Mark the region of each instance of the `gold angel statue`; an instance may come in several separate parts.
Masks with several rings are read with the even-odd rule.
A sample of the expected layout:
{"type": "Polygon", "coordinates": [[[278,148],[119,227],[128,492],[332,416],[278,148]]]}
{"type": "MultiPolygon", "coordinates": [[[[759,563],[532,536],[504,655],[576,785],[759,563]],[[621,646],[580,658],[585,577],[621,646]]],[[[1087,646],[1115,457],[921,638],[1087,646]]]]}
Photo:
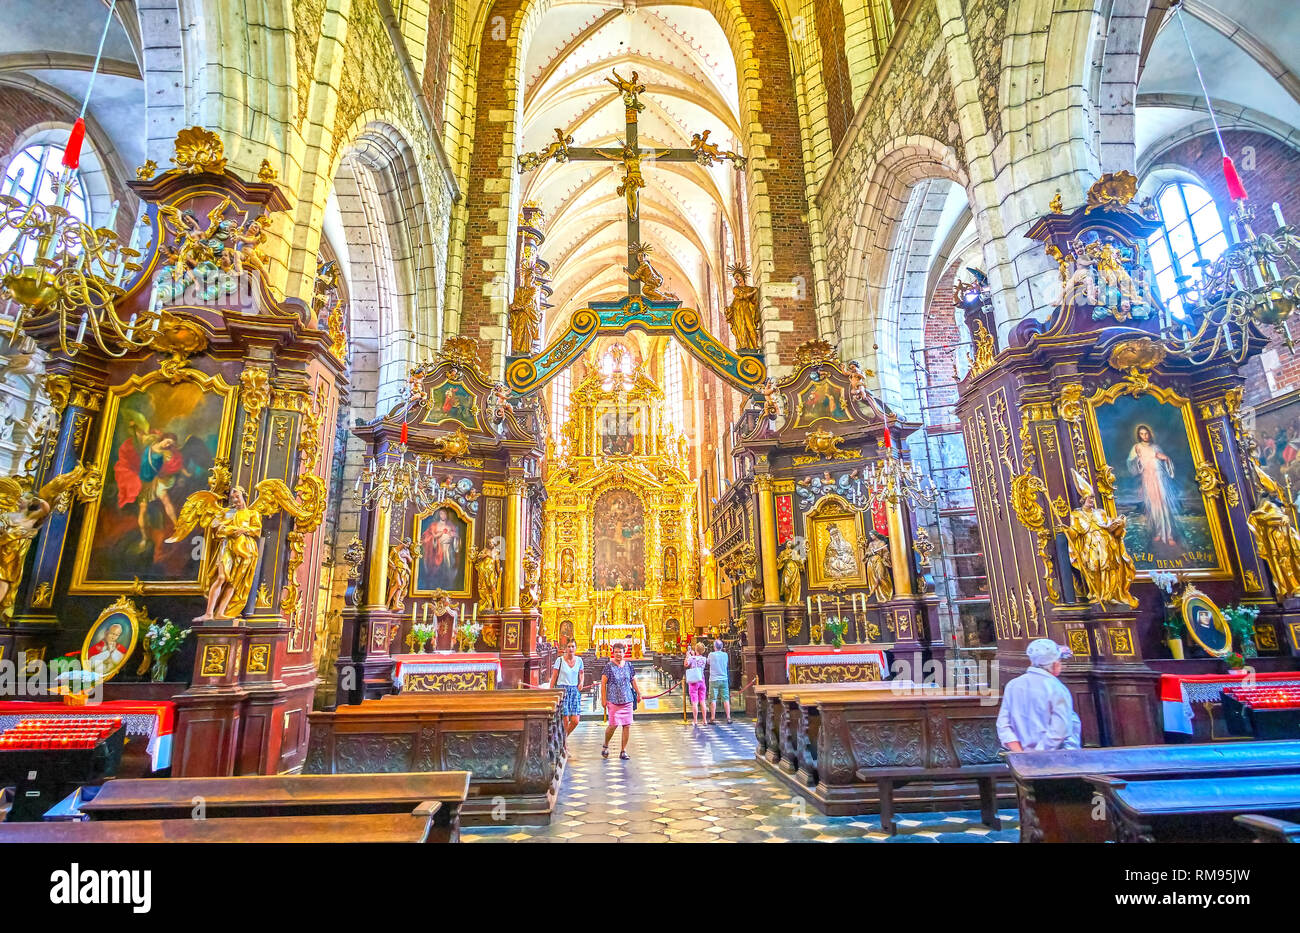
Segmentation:
{"type": "Polygon", "coordinates": [[[490,611],[501,609],[501,566],[505,542],[504,537],[496,536],[491,540],[486,548],[478,549],[471,545],[468,555],[468,559],[475,569],[477,576],[479,600],[485,610],[490,611]]]}
{"type": "Polygon", "coordinates": [[[553,159],[558,164],[567,163],[569,156],[569,147],[574,141],[573,135],[566,135],[561,128],[554,128],[556,140],[550,143],[543,149],[535,153],[523,153],[517,157],[517,165],[519,173],[524,173],[538,168],[553,159]]]}
{"type": "Polygon", "coordinates": [[[1095,493],[1090,483],[1077,471],[1072,470],[1073,481],[1080,496],[1080,506],[1068,513],[1068,523],[1064,529],[1067,539],[1070,562],[1082,579],[1089,602],[1096,604],[1121,603],[1133,608],[1139,604],[1129,591],[1136,575],[1135,565],[1125,546],[1126,517],[1112,517],[1097,505],[1095,493]]]}
{"type": "Polygon", "coordinates": [[[706,129],[701,133],[693,134],[690,145],[695,154],[696,160],[699,164],[707,166],[715,164],[725,160],[732,160],[737,169],[744,168],[746,160],[736,152],[728,150],[721,150],[718,144],[709,141],[711,130],[706,129]]]}
{"type": "Polygon", "coordinates": [[[733,279],[733,297],[725,312],[725,317],[735,340],[737,348],[743,350],[758,350],[761,346],[759,334],[760,310],[758,302],[758,288],[748,283],[749,270],[741,264],[733,264],[728,271],[733,279]]]}
{"type": "Polygon", "coordinates": [[[87,471],[80,464],[70,471],[52,479],[36,491],[31,491],[21,478],[0,476],[0,622],[9,620],[12,616],[17,590],[23,576],[25,559],[32,542],[51,513],[56,502],[75,486],[83,482],[87,471]]]}
{"type": "Polygon", "coordinates": [[[785,606],[797,606],[800,602],[802,577],[806,564],[806,543],[804,537],[792,537],[778,555],[777,560],[780,576],[780,597],[785,606]]]}
{"type": "Polygon", "coordinates": [[[193,493],[182,507],[173,536],[167,539],[168,544],[182,541],[197,526],[208,532],[210,548],[215,543],[216,550],[209,555],[202,583],[208,594],[205,612],[192,621],[205,621],[237,617],[244,609],[256,575],[263,518],[285,511],[299,521],[298,531],[306,532],[314,529],[323,513],[325,495],[323,481],[312,473],[301,478],[295,495],[281,479],[264,479],[254,487],[254,497],[251,506],[242,487],[233,485],[226,504],[212,491],[204,490],[193,493]]]}
{"type": "Polygon", "coordinates": [[[626,109],[640,111],[644,109],[644,104],[640,103],[638,95],[646,90],[645,85],[639,83],[638,71],[632,71],[630,79],[626,80],[621,77],[616,70],[612,70],[613,77],[604,79],[620,91],[626,109]]]}
{"type": "Polygon", "coordinates": [[[1256,483],[1261,492],[1259,505],[1247,517],[1256,551],[1265,561],[1269,569],[1277,595],[1284,599],[1300,596],[1300,536],[1292,517],[1275,499],[1288,504],[1288,498],[1273,479],[1263,469],[1255,459],[1251,458],[1256,483]]]}

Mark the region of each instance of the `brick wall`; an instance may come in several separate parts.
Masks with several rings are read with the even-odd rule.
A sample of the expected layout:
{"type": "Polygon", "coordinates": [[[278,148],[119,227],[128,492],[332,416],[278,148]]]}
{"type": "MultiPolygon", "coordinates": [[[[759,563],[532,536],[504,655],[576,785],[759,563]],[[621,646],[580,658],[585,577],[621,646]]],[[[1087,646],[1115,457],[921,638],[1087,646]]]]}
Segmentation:
{"type": "MultiPolygon", "coordinates": [[[[770,141],[766,148],[767,165],[762,175],[770,208],[773,266],[768,281],[779,284],[794,283],[796,298],[763,298],[778,307],[780,324],[775,329],[782,363],[790,363],[795,345],[819,337],[815,311],[810,236],[806,216],[806,189],[801,132],[796,94],[785,31],[770,0],[740,0],[740,8],[754,34],[753,47],[758,56],[757,67],[760,80],[760,113],[756,115],[770,141]]],[[[741,62],[742,69],[755,63],[741,62]]]]}
{"type": "Polygon", "coordinates": [[[822,79],[826,95],[826,103],[832,149],[838,146],[853,118],[854,112],[852,86],[846,52],[844,15],[840,0],[817,0],[815,7],[817,31],[821,54],[822,79]]]}
{"type": "MultiPolygon", "coordinates": [[[[1224,131],[1224,139],[1256,211],[1255,231],[1269,234],[1274,228],[1271,206],[1276,200],[1289,224],[1300,224],[1300,188],[1294,181],[1300,174],[1300,151],[1270,136],[1248,131],[1224,131]]],[[[1193,174],[1204,184],[1214,198],[1226,225],[1234,206],[1227,193],[1222,172],[1222,157],[1214,134],[1207,133],[1178,143],[1148,162],[1155,168],[1181,167],[1193,174]]],[[[1257,404],[1300,388],[1300,355],[1293,354],[1279,337],[1273,340],[1261,356],[1249,362],[1243,370],[1246,377],[1246,402],[1257,404]]],[[[1293,322],[1292,330],[1300,339],[1300,329],[1293,322]]]]}
{"type": "Polygon", "coordinates": [[[452,44],[455,22],[454,0],[433,0],[430,4],[423,88],[435,118],[435,125],[442,126],[448,81],[451,68],[452,44]]]}
{"type": "Polygon", "coordinates": [[[952,406],[957,400],[957,355],[959,348],[953,346],[962,340],[952,302],[952,292],[961,264],[958,260],[950,264],[939,280],[927,306],[924,318],[924,340],[928,390],[925,401],[932,408],[928,416],[936,425],[956,421],[952,406]]]}

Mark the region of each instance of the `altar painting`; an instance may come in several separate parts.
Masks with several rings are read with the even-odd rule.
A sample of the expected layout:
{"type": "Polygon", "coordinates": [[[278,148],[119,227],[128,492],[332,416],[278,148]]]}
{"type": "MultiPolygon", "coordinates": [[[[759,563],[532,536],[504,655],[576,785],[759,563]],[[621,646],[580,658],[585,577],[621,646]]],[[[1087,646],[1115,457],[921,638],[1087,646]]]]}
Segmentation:
{"type": "Polygon", "coordinates": [[[636,441],[639,430],[641,410],[637,408],[629,409],[607,409],[599,415],[599,431],[601,443],[601,453],[607,456],[630,456],[637,453],[636,441]]]}
{"type": "Polygon", "coordinates": [[[473,523],[455,507],[445,503],[416,518],[413,538],[417,546],[412,591],[412,595],[430,595],[436,590],[443,590],[453,597],[469,596],[468,563],[468,551],[472,536],[473,523]]]}
{"type": "Polygon", "coordinates": [[[860,554],[860,522],[856,512],[834,500],[826,500],[824,506],[805,516],[805,525],[810,545],[808,556],[809,585],[813,588],[826,588],[835,583],[841,583],[850,586],[866,585],[866,577],[860,554]]]}
{"type": "Polygon", "coordinates": [[[797,412],[794,428],[807,426],[821,420],[828,420],[836,422],[847,422],[851,420],[845,397],[845,390],[843,386],[827,379],[811,382],[799,395],[796,406],[797,412]]]}
{"type": "Polygon", "coordinates": [[[1292,489],[1300,491],[1300,393],[1293,393],[1267,405],[1255,413],[1253,431],[1258,444],[1258,459],[1265,471],[1284,489],[1289,485],[1292,489]]]}
{"type": "Polygon", "coordinates": [[[226,455],[233,417],[233,389],[218,378],[184,379],[174,384],[157,376],[138,377],[109,391],[98,461],[104,481],[101,496],[87,508],[71,592],[118,592],[138,579],[148,592],[197,591],[204,551],[203,535],[199,533],[182,542],[169,543],[182,505],[193,492],[209,489],[209,478],[215,462],[226,455]]]}
{"type": "Polygon", "coordinates": [[[1188,435],[1193,425],[1190,405],[1173,394],[1118,395],[1121,384],[1103,393],[1102,403],[1092,406],[1096,435],[1105,463],[1114,473],[1114,492],[1108,503],[1116,514],[1127,518],[1125,543],[1139,573],[1156,570],[1198,574],[1218,574],[1226,565],[1218,520],[1197,483],[1196,468],[1203,460],[1198,441],[1188,435]],[[1106,393],[1117,396],[1106,402],[1106,393]]]}
{"type": "Polygon", "coordinates": [[[597,589],[612,589],[620,584],[624,590],[641,591],[645,585],[644,507],[637,495],[629,490],[619,489],[605,492],[596,501],[593,512],[594,564],[594,584],[597,589]]]}
{"type": "Polygon", "coordinates": [[[426,409],[425,424],[438,425],[448,422],[453,422],[471,430],[481,430],[477,412],[477,400],[475,394],[462,382],[450,380],[430,390],[426,409]]]}

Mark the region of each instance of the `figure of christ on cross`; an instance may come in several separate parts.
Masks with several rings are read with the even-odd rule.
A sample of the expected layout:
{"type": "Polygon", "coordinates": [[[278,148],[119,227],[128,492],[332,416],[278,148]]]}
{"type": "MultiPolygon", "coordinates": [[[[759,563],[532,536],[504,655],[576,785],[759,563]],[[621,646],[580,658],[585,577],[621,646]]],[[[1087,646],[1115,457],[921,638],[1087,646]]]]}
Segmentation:
{"type": "MultiPolygon", "coordinates": [[[[606,81],[620,91],[625,109],[626,128],[625,139],[618,148],[571,147],[572,137],[559,128],[555,130],[556,140],[539,153],[524,153],[517,158],[520,174],[537,169],[552,159],[557,162],[610,160],[623,164],[623,179],[616,192],[626,200],[628,257],[626,269],[628,276],[628,295],[638,297],[643,295],[643,281],[650,276],[637,274],[650,249],[641,245],[639,191],[647,185],[642,175],[642,161],[694,162],[707,166],[730,160],[738,171],[745,166],[744,158],[732,152],[719,150],[716,144],[708,142],[708,131],[695,135],[690,148],[640,149],[638,141],[638,115],[644,108],[638,97],[646,88],[638,82],[638,74],[635,70],[627,80],[616,71],[606,81]]],[[[653,299],[671,298],[671,293],[650,288],[644,296],[653,299]]]]}

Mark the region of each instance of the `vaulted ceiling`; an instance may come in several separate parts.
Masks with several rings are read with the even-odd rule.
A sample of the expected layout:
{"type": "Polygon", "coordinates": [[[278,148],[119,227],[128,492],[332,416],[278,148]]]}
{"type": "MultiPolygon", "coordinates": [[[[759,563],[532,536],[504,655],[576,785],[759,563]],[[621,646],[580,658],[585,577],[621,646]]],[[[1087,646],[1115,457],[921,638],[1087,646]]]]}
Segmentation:
{"type": "MultiPolygon", "coordinates": [[[[619,146],[625,132],[624,109],[618,90],[605,81],[615,68],[626,78],[635,70],[646,89],[638,125],[641,149],[688,148],[692,135],[708,128],[722,149],[740,150],[736,64],[720,27],[708,12],[689,6],[655,6],[625,11],[621,3],[578,2],[556,5],[542,18],[526,52],[522,150],[542,150],[558,128],[574,138],[574,146],[619,146]]],[[[616,191],[622,175],[619,163],[571,161],[562,165],[551,163],[524,178],[523,201],[537,201],[547,215],[548,237],[543,254],[555,273],[552,322],[568,320],[568,312],[588,301],[625,294],[627,237],[624,200],[616,191]]],[[[738,225],[737,174],[728,164],[706,168],[694,163],[642,162],[647,187],[641,191],[641,239],[655,247],[652,259],[668,284],[685,302],[701,308],[722,279],[722,246],[738,225]]]]}

